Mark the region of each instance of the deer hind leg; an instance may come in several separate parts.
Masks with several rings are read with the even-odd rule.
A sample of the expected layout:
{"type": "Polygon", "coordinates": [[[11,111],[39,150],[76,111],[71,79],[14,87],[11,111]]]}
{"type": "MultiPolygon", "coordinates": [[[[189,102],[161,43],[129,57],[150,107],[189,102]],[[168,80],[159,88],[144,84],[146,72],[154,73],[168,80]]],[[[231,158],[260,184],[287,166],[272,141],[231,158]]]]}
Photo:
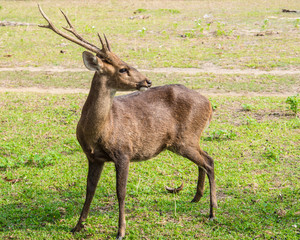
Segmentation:
{"type": "Polygon", "coordinates": [[[209,180],[210,188],[210,219],[213,219],[215,216],[213,209],[213,208],[217,208],[217,204],[216,189],[215,179],[214,168],[214,161],[205,151],[201,151],[202,156],[205,158],[210,167],[207,172],[209,180]]]}
{"type": "Polygon", "coordinates": [[[202,168],[198,166],[198,181],[197,186],[196,193],[192,201],[193,202],[199,202],[202,196],[203,196],[205,183],[205,172],[202,168]]]}
{"type": "Polygon", "coordinates": [[[195,196],[193,200],[191,201],[195,202],[199,201],[201,197],[203,194],[204,186],[204,182],[205,176],[204,171],[207,175],[209,180],[210,190],[210,214],[209,216],[212,220],[215,216],[214,212],[214,208],[217,208],[216,187],[215,183],[214,168],[214,162],[212,158],[205,152],[203,151],[198,147],[184,147],[186,148],[181,147],[177,148],[177,152],[184,157],[188,158],[190,160],[196,164],[197,164],[198,168],[199,169],[201,168],[203,170],[199,170],[199,175],[198,178],[197,191],[195,196]]]}
{"type": "Polygon", "coordinates": [[[72,230],[71,232],[78,232],[84,227],[82,223],[86,220],[89,211],[90,205],[94,196],[97,185],[103,169],[104,163],[94,162],[89,161],[89,165],[87,181],[86,197],[84,205],[79,219],[76,225],[72,230]]]}

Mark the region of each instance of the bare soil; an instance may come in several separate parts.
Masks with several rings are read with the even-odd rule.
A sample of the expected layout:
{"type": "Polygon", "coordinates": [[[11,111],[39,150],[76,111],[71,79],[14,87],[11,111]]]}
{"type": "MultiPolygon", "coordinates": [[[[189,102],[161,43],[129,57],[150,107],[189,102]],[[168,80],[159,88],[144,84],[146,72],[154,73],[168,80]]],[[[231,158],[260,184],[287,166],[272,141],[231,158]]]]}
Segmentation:
{"type": "MultiPolygon", "coordinates": [[[[277,69],[269,71],[254,69],[223,69],[219,68],[214,65],[208,63],[208,64],[204,66],[206,68],[164,68],[144,69],[140,69],[141,72],[168,73],[180,73],[192,75],[201,73],[224,74],[236,74],[259,75],[267,74],[276,75],[287,75],[300,74],[300,70],[296,69],[287,69],[289,70],[277,69]]],[[[28,87],[8,88],[4,87],[0,87],[0,92],[29,92],[38,93],[61,94],[65,94],[82,93],[87,94],[89,90],[80,88],[50,88],[28,87]]],[[[227,92],[202,90],[197,90],[205,95],[216,96],[279,96],[285,97],[289,96],[295,92],[292,92],[237,92],[227,92]]],[[[87,70],[84,68],[71,68],[53,67],[49,68],[41,67],[17,67],[13,68],[0,68],[0,71],[18,71],[41,72],[82,72],[87,70]]]]}
{"type": "MultiPolygon", "coordinates": [[[[202,68],[165,68],[143,69],[138,69],[142,72],[165,73],[180,73],[192,75],[202,73],[225,74],[245,74],[262,75],[266,74],[275,75],[287,75],[300,74],[300,69],[276,69],[268,71],[264,70],[254,69],[225,69],[219,68],[212,64],[207,64],[202,68]]],[[[87,70],[84,68],[71,68],[53,67],[49,68],[41,67],[29,67],[1,68],[0,66],[0,71],[18,71],[41,72],[83,72],[87,70]]]]}

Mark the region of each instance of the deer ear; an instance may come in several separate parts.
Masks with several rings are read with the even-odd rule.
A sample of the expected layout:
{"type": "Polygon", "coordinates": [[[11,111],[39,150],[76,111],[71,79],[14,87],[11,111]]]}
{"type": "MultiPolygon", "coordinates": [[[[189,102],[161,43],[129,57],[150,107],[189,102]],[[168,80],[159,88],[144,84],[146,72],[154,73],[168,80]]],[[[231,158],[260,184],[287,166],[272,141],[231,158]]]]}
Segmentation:
{"type": "Polygon", "coordinates": [[[96,56],[89,52],[85,51],[82,53],[83,59],[83,61],[87,69],[91,71],[99,71],[101,69],[102,65],[102,61],[96,57],[96,56]]]}

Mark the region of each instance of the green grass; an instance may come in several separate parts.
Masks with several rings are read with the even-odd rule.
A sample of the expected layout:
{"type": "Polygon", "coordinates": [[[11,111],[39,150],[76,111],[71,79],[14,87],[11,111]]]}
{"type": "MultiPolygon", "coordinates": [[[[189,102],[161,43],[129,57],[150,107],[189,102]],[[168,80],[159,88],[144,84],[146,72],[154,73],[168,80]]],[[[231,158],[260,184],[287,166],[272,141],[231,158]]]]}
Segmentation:
{"type": "MultiPolygon", "coordinates": [[[[110,40],[114,52],[126,61],[134,63],[141,68],[166,67],[201,67],[208,61],[224,68],[254,68],[263,69],[286,68],[298,68],[300,64],[298,54],[300,48],[297,40],[299,36],[299,30],[297,22],[297,15],[282,13],[281,8],[299,9],[298,1],[289,1],[288,5],[283,2],[273,0],[268,2],[246,1],[235,1],[235,5],[228,1],[205,1],[200,4],[194,1],[172,1],[172,5],[163,1],[150,1],[146,3],[142,1],[133,1],[130,5],[125,1],[105,1],[100,3],[92,1],[88,4],[75,0],[71,7],[66,5],[63,1],[42,1],[41,5],[47,14],[58,27],[67,25],[59,10],[60,7],[65,11],[80,33],[90,41],[98,45],[97,32],[106,33],[110,40]],[[254,34],[268,30],[271,34],[260,37],[254,34]],[[150,17],[146,19],[129,18],[138,15],[145,15],[150,17]],[[210,18],[203,17],[209,14],[210,18]]],[[[0,33],[5,42],[5,47],[0,57],[0,66],[38,66],[47,67],[50,63],[57,66],[76,67],[81,64],[81,53],[83,49],[63,39],[47,29],[42,29],[35,26],[20,26],[18,27],[0,27],[0,33]],[[64,50],[65,54],[60,54],[60,50],[64,50]]],[[[33,23],[38,24],[45,23],[37,8],[35,1],[6,1],[1,4],[1,20],[33,23]]]]}
{"type": "MultiPolygon", "coordinates": [[[[221,239],[248,239],[259,238],[296,239],[299,234],[299,156],[300,152],[298,147],[300,122],[287,108],[284,98],[274,97],[214,97],[210,99],[218,105],[211,125],[205,132],[201,141],[202,148],[209,152],[215,160],[218,202],[217,219],[211,223],[208,219],[209,203],[209,192],[207,183],[204,198],[197,204],[190,203],[195,191],[197,175],[196,166],[189,161],[169,152],[164,152],[153,160],[141,163],[133,163],[130,168],[126,205],[127,227],[127,239],[140,239],[142,235],[147,239],[221,239]],[[171,195],[164,190],[164,185],[175,186],[185,183],[184,190],[177,195],[171,195]],[[250,111],[243,111],[243,103],[252,105],[250,111]],[[219,131],[223,137],[210,138],[219,131]]],[[[106,164],[86,225],[86,230],[73,236],[70,231],[77,221],[84,199],[87,168],[87,162],[75,138],[75,130],[85,95],[50,95],[23,93],[1,93],[0,97],[1,101],[0,118],[1,123],[0,172],[1,198],[0,238],[33,239],[114,239],[117,229],[117,202],[115,192],[115,173],[113,164],[106,164]]]]}

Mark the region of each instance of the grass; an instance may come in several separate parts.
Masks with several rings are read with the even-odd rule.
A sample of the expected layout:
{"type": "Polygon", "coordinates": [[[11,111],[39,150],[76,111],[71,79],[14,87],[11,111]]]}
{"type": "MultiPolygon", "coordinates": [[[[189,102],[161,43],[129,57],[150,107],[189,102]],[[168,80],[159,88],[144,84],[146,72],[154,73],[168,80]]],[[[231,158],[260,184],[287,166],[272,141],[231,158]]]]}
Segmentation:
{"type": "MultiPolygon", "coordinates": [[[[217,190],[219,207],[216,221],[212,222],[208,221],[209,192],[207,184],[204,197],[198,205],[189,202],[193,197],[197,178],[194,164],[169,152],[165,152],[151,161],[131,164],[127,195],[126,211],[128,224],[126,239],[138,239],[141,235],[148,239],[187,239],[198,238],[227,239],[280,238],[295,239],[299,233],[299,167],[297,163],[300,151],[298,147],[300,122],[286,107],[285,99],[277,97],[213,97],[212,99],[218,106],[215,113],[214,120],[204,134],[201,143],[202,147],[212,155],[216,162],[217,190]],[[164,185],[177,186],[182,182],[186,183],[184,189],[179,195],[170,195],[164,189],[164,185]],[[252,105],[250,111],[243,111],[241,104],[252,105]]],[[[4,239],[12,238],[17,239],[79,239],[83,238],[100,239],[113,239],[116,233],[117,221],[117,208],[115,192],[115,172],[112,164],[106,164],[86,226],[86,230],[73,236],[69,232],[76,222],[84,200],[87,166],[87,162],[75,138],[75,130],[85,95],[50,95],[23,93],[1,93],[1,123],[0,172],[1,196],[0,237],[4,239]]]]}
{"type": "MultiPolygon", "coordinates": [[[[185,73],[163,73],[145,72],[146,75],[152,80],[154,85],[176,84],[177,83],[183,84],[190,88],[197,89],[204,89],[205,91],[220,92],[238,92],[242,93],[251,92],[259,93],[263,92],[270,93],[274,92],[281,93],[289,93],[294,94],[299,88],[298,84],[299,74],[285,75],[273,75],[267,74],[261,75],[239,74],[228,74],[208,73],[194,74],[190,75],[185,73]]],[[[88,89],[93,75],[90,71],[76,72],[31,72],[27,71],[7,72],[0,72],[0,86],[8,88],[25,87],[40,87],[63,88],[83,88],[88,89]]]]}
{"type": "MultiPolygon", "coordinates": [[[[97,32],[104,32],[109,36],[114,52],[120,55],[122,59],[136,64],[141,68],[166,67],[202,67],[205,62],[209,61],[222,68],[252,68],[263,69],[286,68],[298,68],[300,62],[297,53],[300,49],[297,40],[299,36],[299,30],[297,22],[297,15],[288,15],[281,12],[281,8],[288,7],[298,9],[297,1],[289,1],[288,5],[283,2],[274,0],[262,3],[238,1],[233,5],[228,1],[204,1],[200,6],[193,1],[172,1],[172,5],[161,1],[150,1],[145,5],[145,1],[133,1],[128,5],[127,1],[102,1],[100,9],[97,1],[91,1],[87,4],[77,0],[69,7],[61,1],[44,1],[40,3],[49,17],[59,26],[65,26],[66,24],[58,9],[62,8],[69,16],[80,33],[92,42],[97,43],[97,32]],[[148,19],[130,18],[137,15],[148,15],[148,19]],[[269,30],[269,35],[255,36],[255,34],[269,30]]],[[[81,65],[81,53],[83,49],[57,36],[51,31],[33,26],[21,26],[17,27],[0,27],[0,33],[5,42],[5,47],[0,57],[0,66],[41,66],[45,67],[50,63],[57,66],[73,67],[81,65]],[[64,54],[59,53],[63,50],[64,54]]],[[[39,13],[35,1],[18,2],[12,1],[6,1],[1,4],[1,19],[9,21],[37,23],[46,23],[39,13]]]]}

